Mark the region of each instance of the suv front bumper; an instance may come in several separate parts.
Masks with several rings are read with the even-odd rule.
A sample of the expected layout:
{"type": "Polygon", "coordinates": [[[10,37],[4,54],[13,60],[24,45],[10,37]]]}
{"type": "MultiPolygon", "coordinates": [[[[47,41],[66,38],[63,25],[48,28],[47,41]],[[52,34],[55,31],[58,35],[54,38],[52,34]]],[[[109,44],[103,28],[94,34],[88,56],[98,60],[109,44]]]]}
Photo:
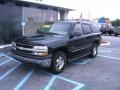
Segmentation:
{"type": "MultiPolygon", "coordinates": [[[[40,58],[38,59],[25,57],[17,55],[18,54],[11,53],[11,56],[17,60],[17,61],[29,63],[33,64],[37,64],[43,67],[48,67],[49,68],[51,64],[52,56],[51,57],[47,57],[43,59],[42,57],[42,59],[40,58]]],[[[34,57],[35,57],[35,56],[34,55],[34,57]]]]}

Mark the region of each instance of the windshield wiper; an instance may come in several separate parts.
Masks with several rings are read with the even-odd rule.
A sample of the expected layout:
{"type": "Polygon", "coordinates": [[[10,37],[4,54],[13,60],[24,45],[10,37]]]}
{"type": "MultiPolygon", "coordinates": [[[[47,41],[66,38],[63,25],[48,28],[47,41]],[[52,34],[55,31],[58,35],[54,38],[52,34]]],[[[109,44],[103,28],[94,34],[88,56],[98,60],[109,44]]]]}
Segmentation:
{"type": "Polygon", "coordinates": [[[47,32],[40,30],[36,32],[39,34],[46,34],[47,32]]]}
{"type": "Polygon", "coordinates": [[[58,33],[51,32],[47,32],[48,34],[52,34],[59,35],[58,33]]]}
{"type": "Polygon", "coordinates": [[[53,34],[58,35],[58,33],[50,32],[46,32],[41,30],[36,33],[41,34],[53,34]]]}

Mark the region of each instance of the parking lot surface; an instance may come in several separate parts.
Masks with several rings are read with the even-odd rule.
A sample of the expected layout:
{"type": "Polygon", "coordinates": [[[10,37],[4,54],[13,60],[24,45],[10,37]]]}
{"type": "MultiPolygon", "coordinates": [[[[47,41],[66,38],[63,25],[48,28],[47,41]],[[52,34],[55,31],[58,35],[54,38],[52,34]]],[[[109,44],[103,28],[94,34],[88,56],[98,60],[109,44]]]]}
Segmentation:
{"type": "Polygon", "coordinates": [[[83,58],[73,62],[67,65],[62,74],[56,75],[51,74],[49,70],[40,68],[41,67],[36,66],[26,65],[19,62],[15,60],[10,56],[9,57],[9,52],[0,52],[0,90],[120,90],[120,37],[108,36],[103,36],[103,40],[104,39],[110,42],[110,45],[104,46],[100,46],[99,48],[99,52],[97,57],[93,59],[86,57],[83,58]]]}

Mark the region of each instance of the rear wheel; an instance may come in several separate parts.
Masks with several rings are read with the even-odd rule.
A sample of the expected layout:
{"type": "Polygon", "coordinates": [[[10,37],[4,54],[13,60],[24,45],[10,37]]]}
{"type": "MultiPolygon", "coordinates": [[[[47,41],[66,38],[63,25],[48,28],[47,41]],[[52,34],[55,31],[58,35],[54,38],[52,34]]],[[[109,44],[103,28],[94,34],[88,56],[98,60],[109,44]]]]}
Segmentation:
{"type": "Polygon", "coordinates": [[[118,36],[116,33],[115,36],[118,36]]]}
{"type": "Polygon", "coordinates": [[[91,53],[89,56],[92,58],[96,57],[98,52],[98,45],[97,44],[93,44],[92,48],[91,53]]]}
{"type": "Polygon", "coordinates": [[[113,34],[109,33],[110,36],[113,34]]]}
{"type": "Polygon", "coordinates": [[[65,53],[60,51],[61,52],[56,52],[53,56],[51,65],[51,69],[54,74],[58,74],[62,72],[63,71],[66,64],[66,59],[67,61],[66,56],[66,54],[65,53]]]}

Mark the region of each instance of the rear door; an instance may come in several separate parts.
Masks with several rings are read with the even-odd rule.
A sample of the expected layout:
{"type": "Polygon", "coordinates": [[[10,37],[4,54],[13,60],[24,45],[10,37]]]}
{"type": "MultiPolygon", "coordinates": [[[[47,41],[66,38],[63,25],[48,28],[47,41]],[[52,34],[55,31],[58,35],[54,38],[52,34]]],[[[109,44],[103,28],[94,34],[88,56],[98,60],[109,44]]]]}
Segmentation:
{"type": "Polygon", "coordinates": [[[82,27],[84,35],[83,36],[84,40],[84,44],[82,48],[84,48],[84,53],[86,54],[90,52],[92,46],[93,40],[94,42],[94,37],[93,32],[91,28],[90,24],[84,23],[82,23],[82,27]]]}

